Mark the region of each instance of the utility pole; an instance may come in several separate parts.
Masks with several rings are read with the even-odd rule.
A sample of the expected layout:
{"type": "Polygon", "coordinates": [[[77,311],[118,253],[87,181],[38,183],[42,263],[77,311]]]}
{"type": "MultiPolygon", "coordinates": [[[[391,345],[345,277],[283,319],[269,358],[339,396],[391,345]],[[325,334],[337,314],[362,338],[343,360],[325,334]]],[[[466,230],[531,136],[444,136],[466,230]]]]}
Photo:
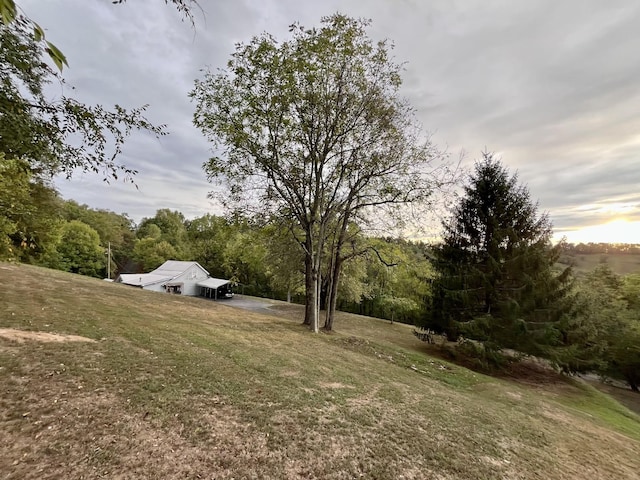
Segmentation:
{"type": "Polygon", "coordinates": [[[108,242],[107,264],[108,279],[110,280],[111,278],[110,270],[111,260],[111,251],[110,242],[108,242]]]}

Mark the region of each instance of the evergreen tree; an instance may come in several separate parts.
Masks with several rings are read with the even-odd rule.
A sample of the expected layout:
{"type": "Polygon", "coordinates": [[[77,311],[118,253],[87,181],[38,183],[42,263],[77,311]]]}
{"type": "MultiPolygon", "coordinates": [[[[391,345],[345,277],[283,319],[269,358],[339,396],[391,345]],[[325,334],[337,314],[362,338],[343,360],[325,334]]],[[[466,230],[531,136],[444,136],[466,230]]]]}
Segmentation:
{"type": "Polygon", "coordinates": [[[434,249],[437,276],[433,286],[433,296],[427,326],[447,333],[451,339],[460,335],[483,342],[487,350],[514,348],[526,353],[544,354],[547,346],[561,343],[559,322],[571,283],[570,267],[559,273],[553,269],[561,249],[551,246],[552,226],[547,216],[538,212],[537,204],[532,201],[526,187],[519,184],[517,175],[510,176],[508,171],[492,154],[484,153],[465,187],[463,196],[453,210],[451,218],[443,223],[444,233],[443,243],[434,249]]]}

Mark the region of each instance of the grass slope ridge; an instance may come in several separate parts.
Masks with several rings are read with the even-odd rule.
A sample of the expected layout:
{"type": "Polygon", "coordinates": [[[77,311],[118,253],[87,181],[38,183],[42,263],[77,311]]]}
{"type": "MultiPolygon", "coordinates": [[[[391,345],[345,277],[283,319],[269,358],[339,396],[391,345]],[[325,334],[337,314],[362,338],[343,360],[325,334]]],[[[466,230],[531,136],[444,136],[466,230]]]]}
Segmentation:
{"type": "Polygon", "coordinates": [[[224,478],[529,479],[635,478],[640,468],[640,418],[585,384],[572,382],[532,387],[489,378],[425,355],[407,327],[345,314],[338,319],[336,335],[313,335],[300,325],[294,309],[282,309],[282,319],[241,311],[224,304],[152,293],[69,274],[22,265],[0,264],[0,328],[52,334],[33,338],[0,336],[0,431],[3,445],[0,466],[3,478],[224,478]],[[55,335],[72,335],[94,340],[82,342],[55,335]]]}

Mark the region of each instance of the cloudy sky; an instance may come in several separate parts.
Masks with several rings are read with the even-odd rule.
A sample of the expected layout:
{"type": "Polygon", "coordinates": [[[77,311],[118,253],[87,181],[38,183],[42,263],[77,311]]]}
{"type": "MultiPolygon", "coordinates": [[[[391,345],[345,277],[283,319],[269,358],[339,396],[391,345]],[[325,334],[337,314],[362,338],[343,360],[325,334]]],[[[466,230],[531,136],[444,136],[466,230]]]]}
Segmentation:
{"type": "Polygon", "coordinates": [[[464,150],[469,165],[485,149],[498,153],[506,165],[519,176],[553,221],[557,235],[566,234],[571,241],[596,240],[640,242],[640,3],[635,0],[501,0],[199,0],[203,11],[195,10],[195,29],[161,0],[129,0],[125,5],[112,5],[111,0],[18,0],[23,10],[47,30],[47,37],[65,53],[71,67],[63,72],[67,82],[75,87],[74,96],[84,102],[131,107],[149,104],[148,117],[156,124],[167,124],[170,135],[159,140],[140,134],[132,136],[120,161],[140,172],[135,179],[139,189],[124,183],[103,184],[101,177],[80,173],[71,180],[55,182],[62,195],[93,207],[128,213],[136,222],[160,208],[178,209],[190,218],[210,212],[221,213],[206,199],[210,187],[200,166],[210,156],[207,143],[191,123],[194,106],[186,96],[203,67],[223,68],[236,44],[264,31],[286,39],[289,25],[296,20],[306,26],[317,25],[322,16],[337,12],[373,20],[370,36],[394,41],[396,60],[406,62],[403,94],[410,100],[426,130],[433,133],[433,141],[456,156],[464,150]]]}

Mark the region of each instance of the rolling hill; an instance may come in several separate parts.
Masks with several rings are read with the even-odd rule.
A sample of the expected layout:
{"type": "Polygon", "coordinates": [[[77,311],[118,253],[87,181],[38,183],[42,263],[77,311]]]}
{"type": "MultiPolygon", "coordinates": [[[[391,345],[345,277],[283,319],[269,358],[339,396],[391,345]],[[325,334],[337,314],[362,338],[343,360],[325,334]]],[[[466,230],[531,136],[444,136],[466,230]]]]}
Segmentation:
{"type": "Polygon", "coordinates": [[[30,266],[0,263],[0,435],[0,470],[3,479],[46,478],[229,478],[522,479],[636,478],[640,469],[640,417],[582,381],[553,376],[549,381],[523,383],[487,377],[428,355],[409,327],[343,313],[337,318],[337,333],[312,335],[301,323],[299,308],[287,305],[275,308],[276,317],[235,309],[232,301],[225,303],[153,293],[70,274],[30,266]]]}

